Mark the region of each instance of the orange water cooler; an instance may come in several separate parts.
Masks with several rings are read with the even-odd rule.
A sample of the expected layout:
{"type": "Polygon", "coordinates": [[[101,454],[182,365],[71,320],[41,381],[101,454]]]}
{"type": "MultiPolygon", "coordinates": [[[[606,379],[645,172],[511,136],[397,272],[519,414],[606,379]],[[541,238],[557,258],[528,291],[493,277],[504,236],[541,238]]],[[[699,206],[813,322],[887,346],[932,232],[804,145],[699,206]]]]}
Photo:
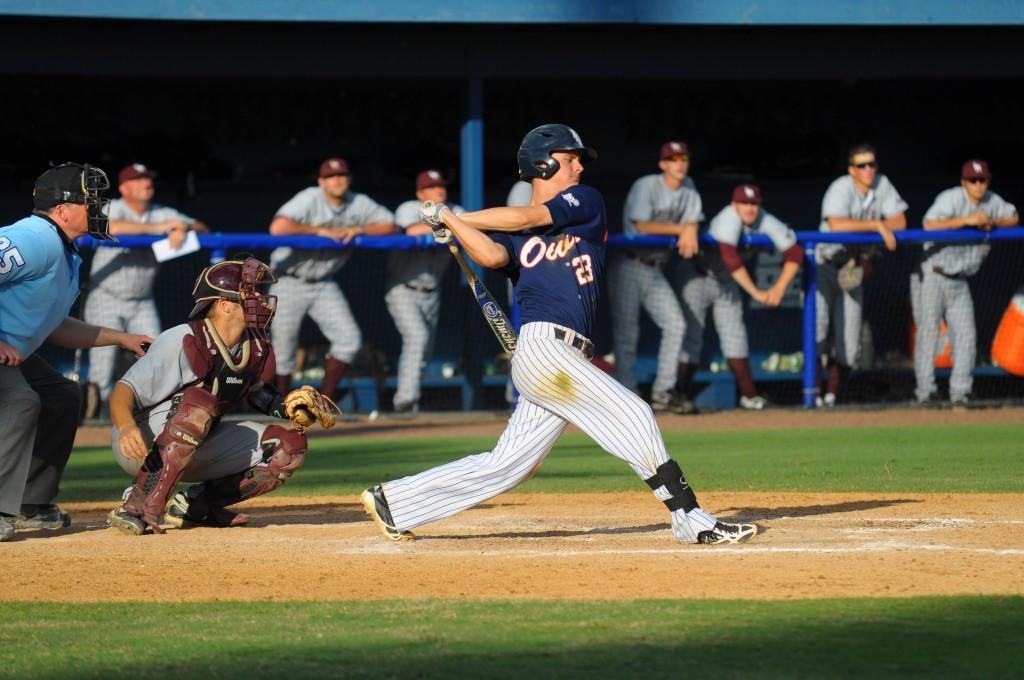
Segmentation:
{"type": "Polygon", "coordinates": [[[1011,300],[998,328],[992,344],[991,356],[995,363],[1011,374],[1024,377],[1024,291],[1019,291],[1011,300]]]}
{"type": "MultiPolygon", "coordinates": [[[[953,364],[952,357],[952,347],[948,337],[948,331],[946,323],[943,319],[940,323],[940,330],[938,344],[938,351],[935,357],[935,368],[951,368],[953,364]]],[[[911,357],[914,356],[916,336],[917,329],[916,324],[911,323],[910,328],[909,348],[911,357]]]]}

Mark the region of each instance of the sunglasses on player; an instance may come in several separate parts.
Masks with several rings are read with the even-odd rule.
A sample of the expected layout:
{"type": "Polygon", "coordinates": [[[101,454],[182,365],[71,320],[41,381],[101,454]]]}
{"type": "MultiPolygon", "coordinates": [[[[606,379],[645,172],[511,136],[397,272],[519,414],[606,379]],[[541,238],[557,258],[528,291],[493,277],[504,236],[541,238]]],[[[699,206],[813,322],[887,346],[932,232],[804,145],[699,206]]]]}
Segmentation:
{"type": "Polygon", "coordinates": [[[877,161],[869,161],[871,162],[856,163],[852,164],[855,168],[859,169],[876,168],[878,164],[877,165],[877,161]]]}

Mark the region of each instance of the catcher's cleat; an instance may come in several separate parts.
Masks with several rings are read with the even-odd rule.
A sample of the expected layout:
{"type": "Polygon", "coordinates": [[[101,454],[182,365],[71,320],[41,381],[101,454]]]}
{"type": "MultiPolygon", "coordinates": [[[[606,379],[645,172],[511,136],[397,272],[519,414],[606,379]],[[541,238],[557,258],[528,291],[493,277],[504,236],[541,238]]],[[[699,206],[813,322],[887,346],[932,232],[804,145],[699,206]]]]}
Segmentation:
{"type": "Polygon", "coordinates": [[[366,511],[377,525],[384,536],[393,541],[403,541],[414,540],[415,536],[410,532],[397,529],[394,524],[382,487],[378,485],[362,492],[360,499],[366,511]]]}
{"type": "Polygon", "coordinates": [[[146,523],[141,519],[130,514],[121,506],[113,510],[108,514],[107,521],[108,525],[126,534],[140,536],[146,533],[147,527],[146,523]]]}
{"type": "Polygon", "coordinates": [[[712,545],[730,543],[743,543],[748,541],[756,535],[758,530],[756,525],[752,523],[743,523],[735,524],[718,521],[713,529],[700,532],[698,536],[698,543],[712,545]]]}
{"type": "Polygon", "coordinates": [[[55,530],[70,526],[71,522],[70,514],[60,509],[58,505],[48,504],[42,505],[22,505],[19,513],[14,519],[14,526],[18,529],[46,529],[55,530]]]}
{"type": "Polygon", "coordinates": [[[224,528],[244,525],[249,522],[251,516],[241,513],[236,513],[225,508],[211,508],[203,518],[189,512],[190,504],[188,496],[183,492],[176,492],[172,498],[164,518],[165,524],[179,528],[201,527],[224,528]]]}

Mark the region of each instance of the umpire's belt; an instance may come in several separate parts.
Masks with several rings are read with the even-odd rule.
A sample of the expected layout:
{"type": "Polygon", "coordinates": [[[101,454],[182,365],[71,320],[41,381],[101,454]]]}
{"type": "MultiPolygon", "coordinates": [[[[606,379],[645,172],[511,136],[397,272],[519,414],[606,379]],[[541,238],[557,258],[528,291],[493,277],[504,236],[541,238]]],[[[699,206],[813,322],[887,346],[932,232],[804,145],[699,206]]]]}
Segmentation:
{"type": "Polygon", "coordinates": [[[965,280],[969,277],[964,272],[953,273],[948,273],[940,266],[935,266],[931,267],[933,272],[950,279],[965,280]]]}
{"type": "Polygon", "coordinates": [[[568,329],[555,327],[554,332],[554,337],[559,340],[579,350],[584,354],[585,358],[589,359],[593,357],[595,348],[593,343],[584,337],[576,335],[575,331],[568,329]]]}
{"type": "Polygon", "coordinates": [[[659,267],[661,264],[661,259],[656,255],[644,255],[631,250],[625,250],[624,252],[626,257],[630,259],[635,260],[644,265],[651,267],[659,267]]]}

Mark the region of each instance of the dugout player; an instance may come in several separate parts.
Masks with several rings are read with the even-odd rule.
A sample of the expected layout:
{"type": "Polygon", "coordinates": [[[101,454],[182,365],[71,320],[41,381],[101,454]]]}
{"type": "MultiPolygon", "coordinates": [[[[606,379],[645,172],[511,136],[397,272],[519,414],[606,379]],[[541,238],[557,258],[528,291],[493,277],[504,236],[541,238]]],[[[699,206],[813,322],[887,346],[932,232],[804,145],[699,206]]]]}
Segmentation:
{"type": "MultiPolygon", "coordinates": [[[[333,398],[338,384],[361,345],[361,331],[334,276],[351,257],[351,250],[321,249],[315,250],[280,247],[271,253],[271,266],[280,278],[273,291],[279,300],[281,309],[273,327],[273,341],[278,353],[277,388],[286,392],[291,383],[302,320],[308,314],[331,344],[320,391],[333,398]]],[[[317,235],[348,245],[358,235],[382,235],[394,232],[394,218],[391,212],[364,194],[350,191],[352,179],[348,163],[342,158],[328,158],[319,167],[318,185],[303,189],[279,209],[270,226],[272,235],[317,235]]]]}
{"type": "Polygon", "coordinates": [[[628,463],[670,510],[673,534],[684,543],[736,543],[748,540],[758,532],[754,524],[726,524],[700,508],[677,463],[669,457],[650,407],[634,393],[590,362],[595,347],[589,338],[598,307],[607,233],[604,200],[597,190],[579,183],[585,161],[596,159],[596,151],[584,146],[576,131],[564,125],[548,123],[527,133],[518,151],[519,176],[532,182],[531,206],[493,208],[457,216],[442,205],[423,214],[442,242],[453,235],[479,265],[503,271],[515,282],[515,295],[522,307],[522,324],[510,371],[521,397],[495,449],[368,489],[360,496],[365,508],[385,536],[393,540],[411,540],[410,529],[449,516],[497,496],[526,480],[540,465],[568,424],[574,423],[607,451],[628,463]]]}
{"type": "Polygon", "coordinates": [[[756,392],[749,360],[749,349],[739,289],[741,288],[756,301],[771,307],[778,307],[789,284],[798,272],[803,259],[794,231],[761,207],[761,189],[755,184],[740,184],[734,188],[730,203],[712,219],[708,232],[718,245],[712,248],[702,247],[682,288],[683,307],[686,325],[681,359],[679,391],[691,397],[691,382],[700,358],[708,309],[711,308],[723,355],[735,377],[740,396],[739,407],[749,410],[763,410],[768,402],[756,392]],[[783,270],[775,283],[766,290],[759,289],[751,278],[747,265],[757,256],[754,249],[739,250],[741,235],[762,234],[768,236],[784,258],[783,270]]]}
{"type": "MultiPolygon", "coordinates": [[[[661,249],[630,247],[618,252],[610,258],[608,275],[611,304],[616,377],[628,388],[636,390],[635,368],[640,325],[640,310],[644,309],[661,331],[656,375],[651,388],[651,405],[654,410],[681,413],[695,413],[694,404],[677,392],[677,372],[685,328],[684,316],[677,296],[663,271],[671,253],[661,249]]],[[[703,219],[702,200],[688,171],[690,159],[687,145],[679,141],[668,141],[661,146],[658,166],[661,172],[644,176],[635,181],[626,198],[623,217],[623,233],[627,235],[655,234],[677,236],[677,252],[688,260],[698,252],[697,229],[703,219]]]]}
{"type": "MultiPolygon", "coordinates": [[[[89,288],[84,307],[85,322],[124,330],[130,327],[153,336],[160,334],[161,326],[153,294],[158,265],[151,248],[125,248],[97,247],[94,253],[90,273],[89,288]]],[[[109,202],[110,233],[114,235],[166,235],[172,247],[180,247],[189,231],[207,232],[208,228],[202,223],[170,207],[153,202],[156,174],[142,163],[134,163],[121,169],[118,176],[118,188],[121,198],[109,202]]],[[[112,388],[117,352],[116,347],[100,347],[89,350],[89,381],[98,387],[101,403],[107,402],[112,388]]]]}
{"type": "Polygon", "coordinates": [[[116,384],[110,400],[113,451],[121,467],[135,479],[122,504],[108,514],[108,524],[126,534],[163,533],[164,511],[170,499],[166,522],[174,526],[230,527],[245,524],[249,517],[226,509],[231,505],[276,489],[303,465],[307,444],[305,434],[279,424],[221,420],[221,415],[244,400],[263,413],[285,419],[282,394],[273,386],[276,360],[267,335],[277,301],[264,293],[275,277],[266,265],[252,258],[223,261],[202,270],[192,291],[195,304],[187,322],[163,332],[143,359],[135,363],[116,384]],[[178,480],[193,482],[184,492],[174,493],[178,480]]]}
{"type": "MultiPolygon", "coordinates": [[[[393,399],[395,413],[417,413],[420,396],[420,384],[423,367],[433,348],[440,311],[441,294],[440,287],[451,258],[446,248],[391,250],[388,259],[388,280],[385,301],[398,331],[402,337],[402,347],[398,364],[397,389],[393,399]]],[[[433,233],[431,227],[422,222],[418,209],[425,200],[444,204],[447,199],[447,181],[439,170],[429,169],[417,174],[415,198],[399,205],[395,213],[395,225],[408,236],[419,236],[433,233]]],[[[452,204],[451,209],[457,214],[464,212],[461,206],[452,204]]]]}
{"type": "MultiPolygon", "coordinates": [[[[862,322],[864,249],[823,242],[816,247],[816,260],[818,264],[816,305],[816,338],[820,352],[827,352],[826,342],[831,323],[834,351],[829,357],[824,397],[819,397],[819,404],[828,407],[834,406],[843,384],[859,353],[862,322]]],[[[833,181],[823,197],[820,232],[867,232],[880,234],[888,251],[895,250],[896,242],[893,232],[905,229],[907,204],[887,177],[878,173],[878,164],[875,148],[865,143],[852,148],[848,155],[847,173],[833,181]]]]}
{"type": "MultiPolygon", "coordinates": [[[[977,273],[990,249],[988,243],[926,243],[923,248],[919,291],[913,305],[917,329],[914,357],[917,401],[924,403],[936,400],[934,359],[939,341],[940,321],[945,318],[953,354],[953,363],[949,386],[950,403],[956,406],[967,406],[971,394],[976,356],[976,330],[973,302],[967,279],[977,273]]],[[[991,174],[988,162],[973,158],[962,165],[960,185],[940,192],[923,218],[924,230],[969,229],[988,231],[994,228],[1013,226],[1019,224],[1019,214],[1015,206],[990,190],[991,174]]]]}
{"type": "Polygon", "coordinates": [[[115,344],[142,356],[142,345],[153,338],[86,324],[68,315],[79,294],[79,267],[82,260],[72,241],[86,234],[98,239],[110,239],[103,195],[110,185],[106,175],[99,167],[69,163],[46,170],[34,183],[33,215],[0,229],[0,434],[0,541],[10,540],[15,529],[56,529],[70,525],[70,515],[54,504],[62,474],[73,446],[80,411],[81,393],[79,386],[59,373],[35,352],[46,341],[71,349],[115,344]]]}

